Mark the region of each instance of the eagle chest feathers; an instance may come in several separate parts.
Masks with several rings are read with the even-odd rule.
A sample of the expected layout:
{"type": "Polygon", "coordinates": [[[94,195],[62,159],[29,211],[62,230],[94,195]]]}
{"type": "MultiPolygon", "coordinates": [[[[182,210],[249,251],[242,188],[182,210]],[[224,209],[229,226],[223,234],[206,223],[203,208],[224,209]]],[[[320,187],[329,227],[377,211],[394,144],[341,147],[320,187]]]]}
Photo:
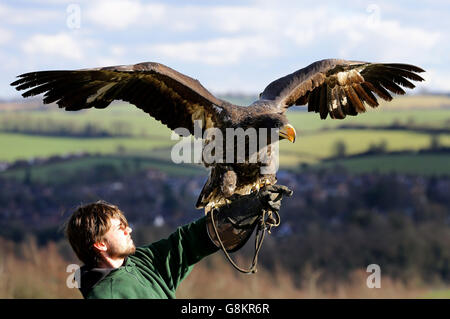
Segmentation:
{"type": "Polygon", "coordinates": [[[258,190],[265,185],[271,185],[276,184],[276,178],[275,174],[261,174],[261,164],[238,164],[217,164],[212,167],[208,178],[199,196],[196,204],[196,208],[204,208],[206,213],[215,207],[219,207],[228,203],[236,195],[246,195],[258,190]]]}
{"type": "MultiPolygon", "coordinates": [[[[261,162],[262,158],[273,159],[273,145],[269,144],[266,148],[258,144],[256,148],[256,154],[251,152],[250,142],[246,139],[244,148],[245,156],[242,156],[239,151],[235,140],[232,146],[228,145],[224,142],[222,144],[225,151],[216,158],[222,160],[219,162],[204,162],[205,166],[211,169],[208,179],[203,188],[199,196],[196,206],[198,208],[204,208],[206,213],[213,208],[221,206],[229,202],[232,196],[236,194],[241,195],[246,195],[258,190],[265,185],[271,185],[276,184],[276,177],[274,172],[263,174],[263,168],[272,164],[270,161],[261,162]],[[233,162],[228,162],[225,153],[231,149],[233,156],[233,162]]],[[[215,142],[207,137],[205,140],[205,150],[209,144],[215,142]]]]}

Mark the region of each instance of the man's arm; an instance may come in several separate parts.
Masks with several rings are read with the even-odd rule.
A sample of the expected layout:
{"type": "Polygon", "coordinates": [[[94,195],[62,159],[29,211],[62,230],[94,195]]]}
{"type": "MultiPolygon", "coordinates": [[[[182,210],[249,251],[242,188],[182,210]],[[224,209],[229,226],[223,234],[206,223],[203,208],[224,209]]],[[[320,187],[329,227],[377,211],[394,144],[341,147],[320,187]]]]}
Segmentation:
{"type": "Polygon", "coordinates": [[[148,246],[141,248],[150,259],[151,267],[162,276],[169,289],[175,291],[178,286],[191,270],[193,265],[205,257],[219,250],[211,241],[208,236],[206,228],[206,217],[203,217],[191,223],[178,228],[175,232],[171,234],[168,238],[160,240],[148,246]]]}
{"type": "MultiPolygon", "coordinates": [[[[208,215],[179,228],[166,239],[163,239],[141,249],[150,258],[149,266],[162,276],[169,289],[174,291],[191,270],[193,265],[205,257],[217,251],[219,246],[211,232],[211,221],[208,215]]],[[[254,228],[254,221],[265,210],[279,211],[283,195],[290,196],[293,192],[283,185],[264,186],[259,192],[241,196],[229,204],[217,209],[219,234],[224,236],[233,243],[233,252],[244,245],[254,228]],[[252,228],[242,226],[247,223],[253,224],[252,228]]]]}

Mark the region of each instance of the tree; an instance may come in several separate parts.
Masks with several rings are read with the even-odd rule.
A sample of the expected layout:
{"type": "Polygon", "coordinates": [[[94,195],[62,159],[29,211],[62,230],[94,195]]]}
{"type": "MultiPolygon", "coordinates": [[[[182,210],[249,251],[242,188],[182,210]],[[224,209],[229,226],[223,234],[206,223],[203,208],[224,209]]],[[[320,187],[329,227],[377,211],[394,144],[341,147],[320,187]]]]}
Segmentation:
{"type": "Polygon", "coordinates": [[[440,143],[440,139],[438,134],[432,134],[430,140],[430,144],[429,148],[432,150],[436,150],[440,148],[441,147],[440,143]]]}
{"type": "Polygon", "coordinates": [[[333,153],[335,157],[345,157],[347,153],[347,147],[345,142],[341,140],[338,140],[333,146],[333,153]]]}

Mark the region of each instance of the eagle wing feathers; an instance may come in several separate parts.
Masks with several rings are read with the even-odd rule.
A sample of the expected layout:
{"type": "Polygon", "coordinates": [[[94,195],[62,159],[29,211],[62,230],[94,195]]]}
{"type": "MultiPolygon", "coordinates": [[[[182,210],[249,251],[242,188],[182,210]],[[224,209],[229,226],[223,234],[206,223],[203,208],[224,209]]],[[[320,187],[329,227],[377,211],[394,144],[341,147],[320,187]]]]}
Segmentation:
{"type": "Polygon", "coordinates": [[[308,104],[308,111],[319,113],[321,118],[325,119],[329,114],[331,118],[342,119],[349,115],[353,116],[366,111],[365,103],[373,108],[379,106],[376,95],[387,101],[393,100],[390,92],[397,94],[406,94],[402,86],[411,89],[416,86],[408,80],[419,81],[425,80],[417,74],[425,71],[414,65],[394,63],[375,63],[330,59],[326,59],[314,63],[304,68],[270,83],[260,95],[261,100],[274,100],[279,108],[285,109],[291,106],[308,104]]]}
{"type": "Polygon", "coordinates": [[[113,100],[122,100],[133,104],[172,129],[183,127],[188,129],[193,135],[194,120],[202,120],[205,127],[214,125],[214,119],[227,108],[225,103],[213,95],[196,80],[159,63],[147,62],[131,65],[125,65],[67,71],[48,71],[32,72],[20,75],[18,80],[10,84],[18,90],[28,90],[21,95],[27,97],[44,93],[43,102],[47,104],[55,102],[62,108],[71,111],[89,108],[106,108],[113,100]]]}

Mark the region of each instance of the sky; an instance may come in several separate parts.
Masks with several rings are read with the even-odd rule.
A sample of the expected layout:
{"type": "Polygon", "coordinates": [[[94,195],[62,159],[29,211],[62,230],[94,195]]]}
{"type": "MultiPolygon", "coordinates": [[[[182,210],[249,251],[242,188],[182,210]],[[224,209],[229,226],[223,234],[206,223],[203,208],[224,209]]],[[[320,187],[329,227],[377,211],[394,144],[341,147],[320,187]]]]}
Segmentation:
{"type": "Polygon", "coordinates": [[[30,71],[72,69],[128,64],[150,61],[159,62],[197,79],[214,94],[235,93],[259,94],[271,81],[325,58],[340,58],[352,60],[376,62],[399,62],[417,65],[428,71],[422,76],[427,80],[414,92],[450,92],[450,0],[408,1],[295,1],[270,1],[264,0],[242,1],[174,1],[104,0],[69,1],[57,0],[1,0],[0,5],[0,99],[19,98],[19,93],[9,86],[16,76],[30,71]]]}

